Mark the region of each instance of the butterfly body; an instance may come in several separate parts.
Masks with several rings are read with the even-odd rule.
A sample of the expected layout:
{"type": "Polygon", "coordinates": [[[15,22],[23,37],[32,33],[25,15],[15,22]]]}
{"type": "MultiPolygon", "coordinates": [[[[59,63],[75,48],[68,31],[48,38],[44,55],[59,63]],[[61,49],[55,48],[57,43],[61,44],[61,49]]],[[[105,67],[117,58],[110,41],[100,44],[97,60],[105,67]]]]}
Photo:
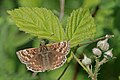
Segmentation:
{"type": "Polygon", "coordinates": [[[35,72],[43,72],[47,70],[53,70],[60,67],[61,66],[66,62],[66,55],[68,54],[69,50],[69,43],[68,41],[64,41],[64,42],[55,43],[48,46],[44,45],[42,45],[38,48],[31,48],[23,50],[18,51],[17,54],[18,57],[22,63],[26,64],[27,69],[32,71],[35,72]]]}

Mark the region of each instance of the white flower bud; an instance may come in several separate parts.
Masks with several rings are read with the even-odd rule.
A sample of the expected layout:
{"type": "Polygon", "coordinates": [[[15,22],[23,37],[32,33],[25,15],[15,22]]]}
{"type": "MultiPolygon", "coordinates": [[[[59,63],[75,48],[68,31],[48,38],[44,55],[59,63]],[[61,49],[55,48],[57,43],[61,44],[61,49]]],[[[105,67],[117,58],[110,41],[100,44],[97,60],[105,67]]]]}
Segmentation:
{"type": "Polygon", "coordinates": [[[98,46],[101,50],[106,51],[109,49],[109,43],[107,41],[109,40],[107,39],[100,41],[97,43],[97,48],[98,46]]]}
{"type": "Polygon", "coordinates": [[[108,51],[104,53],[104,57],[108,59],[108,58],[112,58],[113,56],[112,51],[113,49],[109,50],[108,51]]]}
{"type": "Polygon", "coordinates": [[[85,55],[84,54],[84,59],[82,61],[83,64],[86,65],[90,65],[91,63],[91,59],[89,58],[85,55]]]}
{"type": "Polygon", "coordinates": [[[93,48],[92,50],[93,54],[100,57],[102,53],[100,49],[97,48],[93,48]]]}

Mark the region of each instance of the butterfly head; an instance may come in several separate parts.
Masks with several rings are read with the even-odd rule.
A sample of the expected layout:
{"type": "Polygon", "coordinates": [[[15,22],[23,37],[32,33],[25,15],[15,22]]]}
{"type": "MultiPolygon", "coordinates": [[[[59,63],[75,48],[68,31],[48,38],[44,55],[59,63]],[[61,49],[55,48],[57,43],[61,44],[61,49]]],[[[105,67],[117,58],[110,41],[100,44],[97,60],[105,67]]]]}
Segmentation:
{"type": "Polygon", "coordinates": [[[39,49],[40,49],[40,52],[44,52],[48,51],[48,49],[46,45],[41,45],[39,49]]]}

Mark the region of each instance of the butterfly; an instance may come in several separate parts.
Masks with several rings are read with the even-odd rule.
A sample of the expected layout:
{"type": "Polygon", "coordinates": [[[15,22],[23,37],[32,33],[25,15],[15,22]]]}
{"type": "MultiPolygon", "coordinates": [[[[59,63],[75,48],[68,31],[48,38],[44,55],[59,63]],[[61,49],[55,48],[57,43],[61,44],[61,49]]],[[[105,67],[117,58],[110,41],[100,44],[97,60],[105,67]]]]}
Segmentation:
{"type": "Polygon", "coordinates": [[[53,70],[58,68],[62,66],[66,61],[66,55],[69,53],[70,49],[69,41],[65,41],[61,42],[55,43],[48,45],[42,45],[38,48],[32,48],[21,50],[17,52],[16,53],[19,59],[22,63],[26,65],[27,69],[33,72],[43,72],[47,70],[53,70]]]}

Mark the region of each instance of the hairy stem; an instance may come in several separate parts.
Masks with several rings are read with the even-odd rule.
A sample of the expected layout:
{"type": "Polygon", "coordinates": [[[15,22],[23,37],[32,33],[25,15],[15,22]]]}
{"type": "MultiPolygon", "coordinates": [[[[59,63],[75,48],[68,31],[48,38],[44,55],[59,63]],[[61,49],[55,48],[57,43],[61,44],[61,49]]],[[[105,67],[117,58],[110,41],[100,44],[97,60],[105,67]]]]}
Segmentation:
{"type": "Polygon", "coordinates": [[[103,37],[101,37],[99,38],[85,43],[81,44],[79,44],[79,47],[89,44],[99,41],[104,39],[108,39],[114,37],[114,35],[107,35],[103,37]]]}
{"type": "Polygon", "coordinates": [[[88,74],[89,72],[86,67],[81,63],[83,62],[79,62],[81,61],[72,53],[72,54],[75,59],[83,68],[88,74]]]}
{"type": "Polygon", "coordinates": [[[92,78],[94,76],[91,68],[90,69],[90,65],[85,66],[87,67],[89,76],[90,77],[92,78]]]}
{"type": "Polygon", "coordinates": [[[92,76],[92,80],[97,80],[98,71],[100,70],[99,67],[100,69],[99,58],[98,60],[96,56],[95,59],[96,63],[94,73],[93,75],[95,76],[92,76]]]}
{"type": "Polygon", "coordinates": [[[100,66],[108,61],[106,60],[108,59],[104,58],[100,61],[99,60],[96,56],[95,59],[96,63],[94,73],[93,75],[95,75],[91,77],[92,79],[93,80],[97,80],[98,71],[100,70],[100,66]]]}
{"type": "Polygon", "coordinates": [[[106,58],[102,58],[104,59],[98,63],[101,65],[107,62],[108,60],[106,58]]]}

